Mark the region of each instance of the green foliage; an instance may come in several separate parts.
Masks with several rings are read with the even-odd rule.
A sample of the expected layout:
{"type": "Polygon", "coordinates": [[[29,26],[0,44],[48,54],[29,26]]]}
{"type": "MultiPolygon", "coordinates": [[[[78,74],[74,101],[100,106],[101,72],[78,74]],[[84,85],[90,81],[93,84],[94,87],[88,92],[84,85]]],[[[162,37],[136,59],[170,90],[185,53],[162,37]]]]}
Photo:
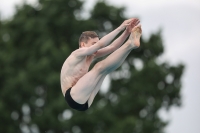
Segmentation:
{"type": "Polygon", "coordinates": [[[126,19],[123,14],[125,7],[119,8],[111,6],[104,2],[97,2],[92,11],[90,18],[86,19],[81,18],[83,2],[76,0],[58,0],[54,1],[40,0],[37,6],[24,5],[18,8],[16,13],[11,20],[4,20],[0,22],[0,85],[1,89],[0,98],[0,115],[1,119],[0,124],[0,132],[10,133],[15,132],[52,133],[50,132],[61,133],[67,132],[78,133],[120,133],[124,132],[129,133],[162,133],[167,123],[162,120],[158,115],[158,110],[164,107],[168,109],[173,105],[181,105],[181,98],[180,94],[181,88],[181,77],[184,69],[184,65],[171,66],[167,63],[160,63],[156,60],[164,51],[161,34],[161,32],[151,35],[148,40],[141,40],[141,47],[131,52],[124,64],[116,71],[111,74],[111,83],[110,90],[104,95],[98,95],[90,109],[84,112],[80,112],[73,110],[67,105],[61,92],[60,83],[60,72],[63,62],[73,50],[78,48],[78,38],[82,31],[89,30],[96,30],[100,35],[104,35],[118,26],[126,19]],[[136,67],[139,63],[143,67],[136,67]]]}

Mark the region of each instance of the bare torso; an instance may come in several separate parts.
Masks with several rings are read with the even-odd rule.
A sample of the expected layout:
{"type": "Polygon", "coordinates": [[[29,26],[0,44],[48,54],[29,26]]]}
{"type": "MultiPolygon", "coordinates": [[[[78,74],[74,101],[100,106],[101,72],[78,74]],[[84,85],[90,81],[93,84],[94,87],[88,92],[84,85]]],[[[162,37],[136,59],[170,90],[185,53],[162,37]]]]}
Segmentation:
{"type": "Polygon", "coordinates": [[[87,56],[83,57],[77,57],[72,53],[65,61],[62,67],[61,72],[60,79],[62,91],[63,95],[65,95],[65,92],[70,88],[74,86],[81,77],[85,75],[88,71],[92,61],[94,59],[94,55],[87,56]]]}

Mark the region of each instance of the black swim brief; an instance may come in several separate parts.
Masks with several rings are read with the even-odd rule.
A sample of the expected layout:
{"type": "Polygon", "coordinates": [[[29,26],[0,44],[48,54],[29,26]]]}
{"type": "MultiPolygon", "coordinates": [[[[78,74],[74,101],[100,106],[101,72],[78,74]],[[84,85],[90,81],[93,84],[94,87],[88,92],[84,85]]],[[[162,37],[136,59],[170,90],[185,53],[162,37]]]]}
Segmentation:
{"type": "Polygon", "coordinates": [[[79,111],[84,111],[88,109],[88,102],[87,102],[84,104],[80,104],[74,101],[71,96],[70,94],[71,88],[70,88],[66,91],[65,95],[65,99],[70,107],[79,111]]]}

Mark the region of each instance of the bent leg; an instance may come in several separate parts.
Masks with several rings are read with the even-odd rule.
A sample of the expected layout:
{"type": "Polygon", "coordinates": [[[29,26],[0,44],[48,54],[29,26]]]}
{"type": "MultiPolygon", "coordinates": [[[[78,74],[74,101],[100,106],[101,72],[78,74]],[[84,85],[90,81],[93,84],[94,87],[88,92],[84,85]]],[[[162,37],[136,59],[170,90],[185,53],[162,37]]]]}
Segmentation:
{"type": "Polygon", "coordinates": [[[100,62],[95,65],[91,71],[90,71],[81,78],[79,80],[76,84],[76,85],[72,87],[71,92],[71,96],[77,103],[82,104],[86,103],[88,100],[89,104],[88,102],[89,107],[91,105],[94,98],[98,92],[100,87],[98,87],[102,84],[103,80],[107,74],[115,70],[120,66],[131,51],[133,48],[128,45],[130,44],[125,44],[120,48],[107,57],[107,58],[100,62]]]}
{"type": "MultiPolygon", "coordinates": [[[[71,91],[71,95],[74,100],[79,103],[82,104],[86,103],[87,101],[89,102],[89,106],[91,105],[94,98],[98,92],[101,85],[106,75],[111,72],[117,69],[124,61],[128,55],[131,51],[131,50],[140,45],[139,42],[140,37],[141,33],[138,37],[138,33],[137,32],[137,36],[133,33],[136,31],[132,31],[131,37],[129,39],[125,44],[111,54],[105,59],[94,66],[93,69],[86,74],[77,82],[75,86],[72,87],[71,91]]],[[[135,30],[137,27],[136,25],[136,27],[135,30]]]]}
{"type": "MultiPolygon", "coordinates": [[[[141,31],[142,33],[140,24],[131,31],[133,32],[130,37],[129,41],[126,42],[121,48],[114,52],[104,60],[103,61],[98,63],[97,65],[102,66],[104,67],[101,67],[101,71],[103,74],[103,71],[108,74],[112,71],[116,70],[124,61],[132,49],[133,49],[140,46],[140,41],[141,31]]],[[[96,95],[100,89],[101,86],[103,81],[104,80],[106,75],[104,77],[103,75],[97,84],[96,87],[92,92],[89,98],[88,102],[88,106],[90,107],[96,95]]]]}
{"type": "Polygon", "coordinates": [[[107,57],[106,59],[96,64],[91,71],[90,71],[86,74],[77,82],[75,86],[72,87],[71,92],[71,96],[77,103],[82,104],[86,103],[88,100],[88,106],[90,106],[91,105],[94,98],[98,92],[101,85],[106,75],[112,71],[116,70],[123,62],[132,49],[132,47],[126,46],[125,45],[120,48],[107,57]]]}
{"type": "Polygon", "coordinates": [[[74,100],[75,101],[80,104],[85,104],[87,102],[93,91],[94,90],[101,79],[106,76],[106,73],[99,73],[101,72],[97,69],[99,68],[94,68],[96,69],[93,69],[86,74],[81,78],[78,81],[75,86],[72,87],[71,92],[70,91],[71,96],[74,100]]]}
{"type": "Polygon", "coordinates": [[[101,85],[103,81],[103,80],[107,74],[117,69],[124,61],[133,48],[133,47],[130,46],[130,44],[126,43],[125,44],[102,61],[96,64],[91,71],[90,71],[81,78],[79,80],[76,84],[76,85],[72,87],[71,92],[71,96],[77,103],[82,104],[86,103],[88,100],[89,104],[88,102],[89,107],[91,105],[94,98],[99,90],[100,83],[101,85]]]}

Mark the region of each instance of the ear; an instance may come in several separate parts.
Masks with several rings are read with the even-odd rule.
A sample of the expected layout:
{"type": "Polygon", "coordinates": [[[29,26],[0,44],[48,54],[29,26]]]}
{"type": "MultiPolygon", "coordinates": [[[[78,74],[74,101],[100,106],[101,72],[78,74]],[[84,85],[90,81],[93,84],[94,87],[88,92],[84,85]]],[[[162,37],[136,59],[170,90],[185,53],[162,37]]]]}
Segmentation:
{"type": "Polygon", "coordinates": [[[80,42],[80,46],[83,47],[85,47],[85,43],[84,42],[80,42]]]}

